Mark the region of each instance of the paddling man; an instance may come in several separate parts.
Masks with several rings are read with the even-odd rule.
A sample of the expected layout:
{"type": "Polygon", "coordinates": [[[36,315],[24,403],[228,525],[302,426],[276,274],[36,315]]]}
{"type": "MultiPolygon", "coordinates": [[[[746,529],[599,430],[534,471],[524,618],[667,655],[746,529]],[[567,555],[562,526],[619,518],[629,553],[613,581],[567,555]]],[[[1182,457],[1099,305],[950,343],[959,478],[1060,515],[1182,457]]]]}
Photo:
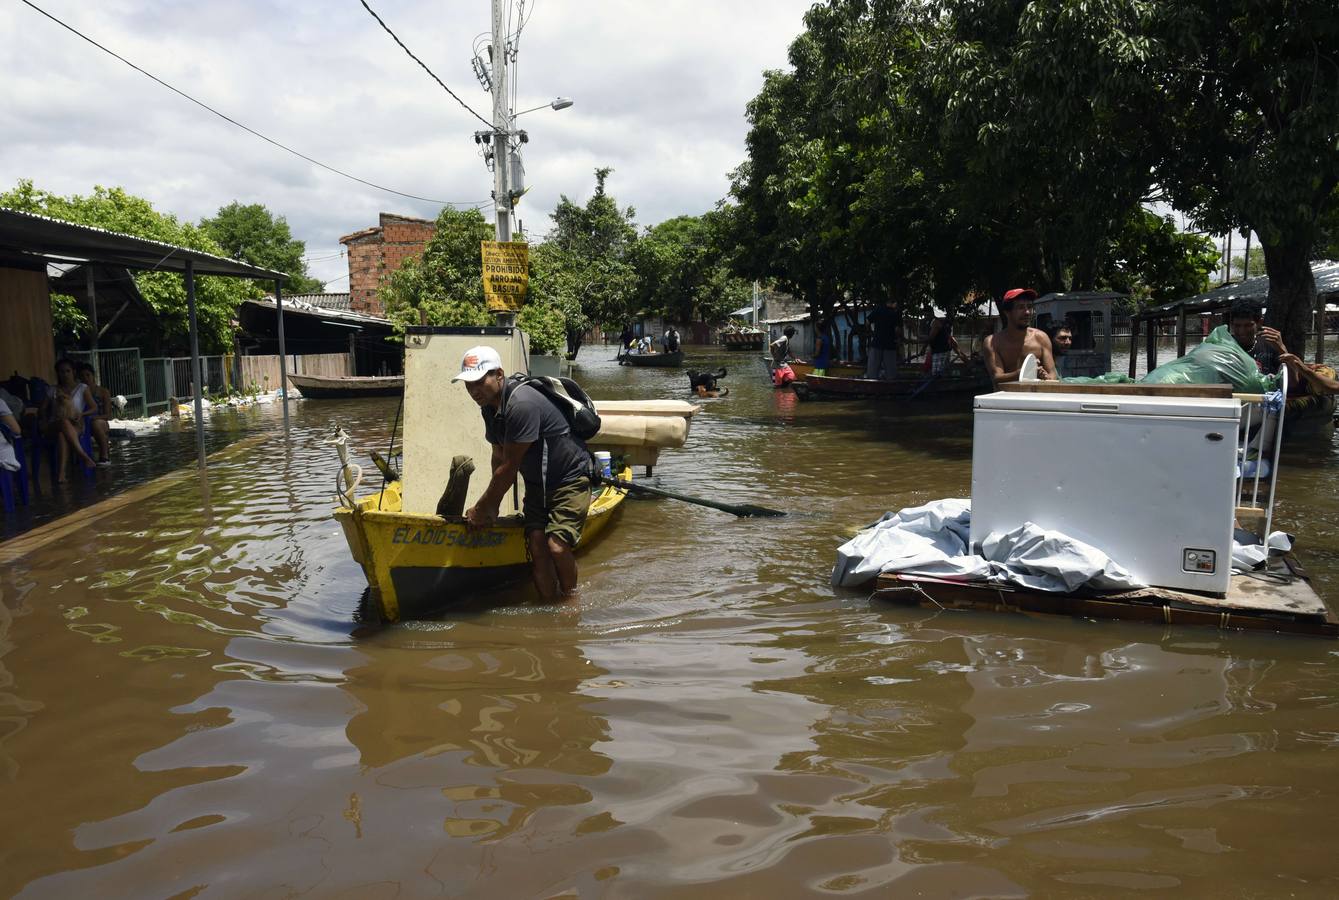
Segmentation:
{"type": "Polygon", "coordinates": [[[470,396],[481,407],[487,439],[492,446],[491,465],[492,477],[483,494],[465,514],[470,529],[483,529],[495,523],[501,501],[512,488],[518,471],[525,483],[523,517],[534,582],[545,603],[572,596],[577,584],[578,567],[573,553],[581,535],[590,503],[589,454],[584,442],[571,433],[568,423],[551,401],[533,386],[506,380],[497,350],[480,345],[465,352],[459,373],[452,381],[463,381],[470,396]]]}
{"type": "Polygon", "coordinates": [[[1278,330],[1264,325],[1261,307],[1249,299],[1243,298],[1234,302],[1229,313],[1229,329],[1239,346],[1254,358],[1259,369],[1264,375],[1275,375],[1279,372],[1281,356],[1288,353],[1278,330]]]}
{"type": "Polygon", "coordinates": [[[675,353],[679,351],[681,343],[681,337],[679,332],[671,325],[666,332],[662,341],[664,352],[669,353],[675,353]]]}
{"type": "Polygon", "coordinates": [[[1033,302],[1037,296],[1032,289],[1013,289],[1005,293],[998,305],[1004,326],[1002,330],[986,338],[983,347],[984,360],[996,384],[1018,381],[1023,361],[1029,353],[1037,357],[1038,363],[1038,376],[1040,380],[1052,380],[1056,378],[1056,367],[1052,354],[1051,342],[1046,333],[1030,326],[1033,316],[1033,302]]]}
{"type": "Polygon", "coordinates": [[[790,341],[796,334],[796,329],[788,324],[783,330],[782,336],[771,342],[770,351],[774,366],[780,366],[792,357],[790,341]]]}

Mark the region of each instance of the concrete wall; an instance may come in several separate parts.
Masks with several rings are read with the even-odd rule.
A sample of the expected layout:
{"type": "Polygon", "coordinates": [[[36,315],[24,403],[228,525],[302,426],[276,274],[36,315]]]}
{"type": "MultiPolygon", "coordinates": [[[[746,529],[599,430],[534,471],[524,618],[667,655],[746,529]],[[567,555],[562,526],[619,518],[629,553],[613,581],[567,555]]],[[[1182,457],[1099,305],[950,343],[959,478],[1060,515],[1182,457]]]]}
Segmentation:
{"type": "Polygon", "coordinates": [[[55,353],[48,281],[45,271],[0,267],[0,313],[5,323],[0,329],[0,381],[7,379],[16,371],[25,378],[37,375],[49,382],[55,382],[55,353]]]}

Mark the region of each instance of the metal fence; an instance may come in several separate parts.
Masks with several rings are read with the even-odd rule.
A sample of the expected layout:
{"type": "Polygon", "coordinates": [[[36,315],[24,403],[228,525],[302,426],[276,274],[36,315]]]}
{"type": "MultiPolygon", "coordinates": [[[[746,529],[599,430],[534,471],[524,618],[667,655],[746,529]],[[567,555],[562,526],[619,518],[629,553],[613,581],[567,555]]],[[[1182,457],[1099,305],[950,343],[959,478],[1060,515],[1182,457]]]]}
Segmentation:
{"type": "Polygon", "coordinates": [[[105,387],[113,397],[124,396],[127,402],[124,411],[113,414],[118,417],[129,418],[141,417],[147,414],[147,407],[144,378],[144,371],[138,348],[112,348],[93,351],[72,351],[67,356],[76,361],[86,361],[94,366],[97,383],[105,387]]]}
{"type": "Polygon", "coordinates": [[[204,384],[204,394],[220,394],[228,388],[228,374],[224,355],[201,356],[202,379],[192,377],[190,357],[168,358],[151,358],[143,360],[145,404],[149,413],[168,406],[170,398],[174,397],[183,402],[194,398],[194,386],[198,383],[204,384]]]}

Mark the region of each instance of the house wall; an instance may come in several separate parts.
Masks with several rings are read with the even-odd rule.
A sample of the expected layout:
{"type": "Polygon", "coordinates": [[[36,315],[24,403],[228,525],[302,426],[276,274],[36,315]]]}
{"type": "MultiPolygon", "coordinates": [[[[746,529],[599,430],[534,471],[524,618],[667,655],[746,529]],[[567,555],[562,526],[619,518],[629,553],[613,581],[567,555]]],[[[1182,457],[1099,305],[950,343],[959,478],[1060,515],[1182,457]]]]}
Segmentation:
{"type": "Polygon", "coordinates": [[[34,271],[0,266],[0,313],[4,318],[4,326],[0,328],[0,381],[8,378],[16,371],[23,377],[39,376],[54,383],[55,350],[48,283],[45,271],[34,271]]]}
{"type": "Polygon", "coordinates": [[[427,242],[436,231],[433,221],[384,213],[380,213],[378,227],[341,238],[341,243],[347,245],[350,288],[350,310],[384,317],[384,304],[379,297],[378,290],[382,279],[398,270],[407,258],[421,256],[427,242]]]}

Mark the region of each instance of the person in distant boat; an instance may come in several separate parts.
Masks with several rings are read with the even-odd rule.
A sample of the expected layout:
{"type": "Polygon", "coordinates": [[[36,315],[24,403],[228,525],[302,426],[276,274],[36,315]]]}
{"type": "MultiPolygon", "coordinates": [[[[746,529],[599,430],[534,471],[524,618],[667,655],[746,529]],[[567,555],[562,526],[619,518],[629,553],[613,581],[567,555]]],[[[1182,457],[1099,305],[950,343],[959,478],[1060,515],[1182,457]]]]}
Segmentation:
{"type": "Polygon", "coordinates": [[[796,329],[792,326],[788,325],[784,327],[782,335],[770,343],[770,352],[774,366],[780,366],[792,357],[790,341],[796,333],[796,329]]]}
{"type": "Polygon", "coordinates": [[[897,298],[890,294],[884,304],[873,309],[868,315],[866,320],[871,330],[867,359],[865,378],[874,379],[894,380],[897,376],[900,359],[900,347],[903,328],[903,316],[897,298]]]}
{"type": "Polygon", "coordinates": [[[1288,352],[1278,330],[1264,325],[1261,305],[1245,298],[1234,301],[1229,314],[1229,330],[1241,348],[1252,355],[1261,373],[1268,375],[1276,375],[1280,367],[1280,357],[1288,352]]]}
{"type": "Polygon", "coordinates": [[[675,353],[679,351],[681,344],[681,337],[679,332],[671,325],[667,330],[662,340],[662,346],[665,353],[675,353]]]}
{"type": "Polygon", "coordinates": [[[1027,355],[1032,354],[1038,359],[1038,377],[1042,380],[1053,380],[1057,377],[1051,342],[1045,332],[1031,326],[1034,311],[1033,303],[1037,296],[1032,289],[1015,288],[1006,292],[998,304],[1003,325],[1002,329],[986,338],[983,345],[983,355],[986,366],[996,384],[1018,381],[1023,363],[1027,355]]]}
{"type": "Polygon", "coordinates": [[[501,502],[512,488],[518,472],[526,482],[522,513],[535,585],[545,603],[572,596],[576,588],[578,571],[573,551],[580,538],[590,504],[589,452],[584,442],[573,434],[564,416],[544,394],[526,383],[506,380],[499,354],[492,347],[478,346],[465,352],[456,381],[464,382],[470,396],[482,410],[487,441],[492,445],[490,481],[483,494],[464,515],[470,529],[484,529],[495,523],[501,502]]]}
{"type": "Polygon", "coordinates": [[[811,363],[813,367],[812,375],[825,376],[828,368],[831,363],[832,345],[830,322],[825,319],[819,321],[816,328],[814,351],[811,363]]]}
{"type": "Polygon", "coordinates": [[[968,358],[961,350],[952,332],[952,321],[947,315],[933,318],[928,339],[928,367],[931,374],[940,374],[947,370],[950,360],[950,354],[955,354],[964,363],[969,362],[968,358]]]}

